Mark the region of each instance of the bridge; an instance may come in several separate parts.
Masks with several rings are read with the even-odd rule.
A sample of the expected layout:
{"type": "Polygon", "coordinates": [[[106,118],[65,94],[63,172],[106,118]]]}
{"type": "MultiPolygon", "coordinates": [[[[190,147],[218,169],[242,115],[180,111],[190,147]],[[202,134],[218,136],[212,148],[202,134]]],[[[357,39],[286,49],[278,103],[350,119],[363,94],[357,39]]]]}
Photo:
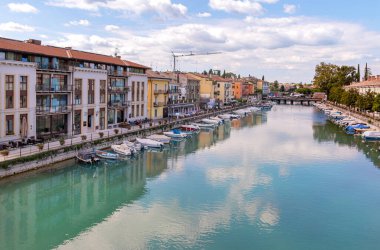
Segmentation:
{"type": "Polygon", "coordinates": [[[322,101],[322,99],[321,98],[305,97],[284,96],[282,97],[267,97],[266,99],[271,101],[276,102],[279,104],[290,104],[292,105],[297,104],[304,105],[308,105],[322,101]]]}

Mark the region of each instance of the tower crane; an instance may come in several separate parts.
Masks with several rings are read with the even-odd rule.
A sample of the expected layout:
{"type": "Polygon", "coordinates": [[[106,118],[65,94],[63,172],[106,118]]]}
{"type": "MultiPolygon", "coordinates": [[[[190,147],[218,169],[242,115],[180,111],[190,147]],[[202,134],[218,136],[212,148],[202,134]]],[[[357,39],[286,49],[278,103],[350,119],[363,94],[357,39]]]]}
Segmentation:
{"type": "Polygon", "coordinates": [[[189,53],[185,54],[175,54],[172,50],[173,62],[173,71],[175,74],[176,70],[176,66],[177,58],[180,57],[198,56],[209,55],[217,54],[221,54],[223,52],[213,52],[197,53],[193,53],[191,50],[189,53]]]}

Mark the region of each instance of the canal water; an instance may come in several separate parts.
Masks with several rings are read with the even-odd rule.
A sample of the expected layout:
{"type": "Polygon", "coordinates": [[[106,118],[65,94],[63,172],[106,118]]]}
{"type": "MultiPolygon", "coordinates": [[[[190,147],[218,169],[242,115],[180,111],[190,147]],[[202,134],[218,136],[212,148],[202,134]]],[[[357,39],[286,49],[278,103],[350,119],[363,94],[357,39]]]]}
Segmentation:
{"type": "Polygon", "coordinates": [[[177,142],[162,151],[146,152],[131,159],[117,163],[107,162],[92,167],[67,163],[67,167],[8,179],[0,181],[0,249],[173,249],[379,249],[380,241],[380,165],[378,143],[365,143],[358,137],[345,135],[341,129],[326,120],[324,115],[311,107],[291,106],[274,106],[270,112],[250,116],[224,125],[213,131],[204,131],[187,141],[177,142]]]}

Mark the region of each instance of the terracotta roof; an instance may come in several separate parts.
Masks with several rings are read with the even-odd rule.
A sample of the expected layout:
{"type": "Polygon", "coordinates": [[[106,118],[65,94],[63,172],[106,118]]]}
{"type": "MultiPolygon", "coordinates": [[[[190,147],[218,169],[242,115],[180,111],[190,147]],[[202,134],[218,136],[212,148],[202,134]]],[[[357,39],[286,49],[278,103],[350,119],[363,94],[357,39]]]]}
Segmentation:
{"type": "Polygon", "coordinates": [[[202,74],[198,73],[187,73],[193,75],[197,77],[205,78],[209,78],[209,76],[207,75],[202,74]]]}
{"type": "Polygon", "coordinates": [[[187,73],[185,74],[188,79],[193,80],[199,81],[200,80],[192,75],[192,74],[187,73]]]}
{"type": "Polygon", "coordinates": [[[0,38],[0,49],[10,51],[40,55],[62,58],[67,59],[74,59],[95,62],[107,64],[111,64],[121,66],[128,66],[132,67],[148,69],[148,67],[129,61],[123,60],[121,58],[94,53],[76,50],[69,48],[63,48],[51,46],[34,44],[23,41],[16,40],[4,38],[0,38]]]}
{"type": "Polygon", "coordinates": [[[167,74],[162,72],[147,70],[147,73],[146,71],[148,78],[151,78],[166,79],[170,80],[173,79],[167,74]]]}
{"type": "Polygon", "coordinates": [[[217,75],[212,75],[211,78],[212,80],[220,82],[230,82],[231,80],[223,78],[217,75]]]}
{"type": "Polygon", "coordinates": [[[380,87],[380,79],[376,79],[374,80],[369,80],[360,82],[356,82],[351,84],[347,86],[344,86],[348,88],[355,87],[380,87]]]}
{"type": "Polygon", "coordinates": [[[124,61],[125,65],[129,67],[141,68],[145,69],[149,69],[151,68],[140,64],[138,64],[131,61],[125,60],[124,61]]]}
{"type": "Polygon", "coordinates": [[[70,57],[69,56],[66,49],[57,47],[49,46],[45,46],[33,44],[21,41],[11,39],[3,38],[0,37],[0,49],[11,51],[20,52],[24,52],[32,54],[38,54],[47,56],[51,56],[68,59],[70,57]]]}

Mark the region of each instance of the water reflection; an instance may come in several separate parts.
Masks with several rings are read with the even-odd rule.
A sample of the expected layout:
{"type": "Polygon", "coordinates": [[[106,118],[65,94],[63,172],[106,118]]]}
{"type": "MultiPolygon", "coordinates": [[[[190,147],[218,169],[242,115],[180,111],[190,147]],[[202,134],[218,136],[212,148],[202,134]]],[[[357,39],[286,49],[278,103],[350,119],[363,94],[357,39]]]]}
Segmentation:
{"type": "Polygon", "coordinates": [[[312,125],[313,131],[313,138],[320,143],[332,142],[340,146],[347,146],[353,148],[357,148],[359,152],[362,152],[372,163],[378,167],[380,167],[379,150],[380,143],[375,141],[371,142],[365,141],[361,136],[357,136],[349,135],[345,134],[343,128],[336,125],[329,121],[326,121],[324,114],[319,111],[315,111],[316,123],[312,125]]]}

